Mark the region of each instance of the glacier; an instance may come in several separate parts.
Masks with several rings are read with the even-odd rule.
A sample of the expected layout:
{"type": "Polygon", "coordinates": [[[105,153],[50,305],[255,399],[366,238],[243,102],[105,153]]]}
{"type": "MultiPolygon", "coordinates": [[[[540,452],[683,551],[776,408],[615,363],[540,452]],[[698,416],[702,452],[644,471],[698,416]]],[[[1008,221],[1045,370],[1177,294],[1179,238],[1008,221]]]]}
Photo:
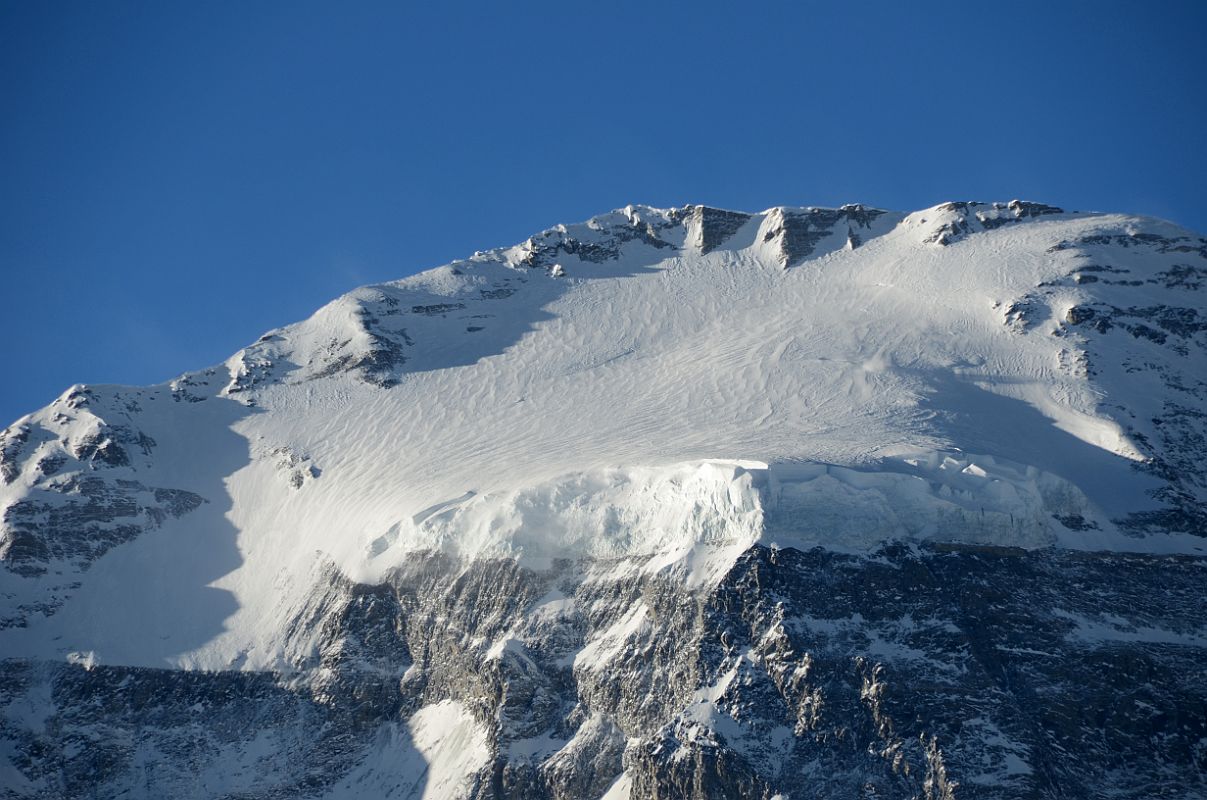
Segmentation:
{"type": "MultiPolygon", "coordinates": [[[[885,796],[1037,796],[1083,784],[1037,758],[1051,721],[1005,722],[1014,699],[991,708],[918,700],[936,683],[966,691],[1008,651],[1023,659],[1080,647],[1127,647],[1200,675],[1204,637],[1201,566],[1207,554],[1206,239],[1157,219],[1012,203],[949,203],[907,214],[857,206],[741,211],[628,207],[398,281],[359,288],[213,366],[152,387],[80,385],[0,433],[0,645],[13,686],[0,732],[4,797],[52,796],[72,772],[30,754],[70,749],[45,723],[80,715],[68,697],[121,705],[130,684],[156,680],[164,708],[217,691],[257,697],[264,722],[218,747],[240,779],[209,776],[129,709],[78,724],[127,730],[109,769],[73,777],[63,797],[130,792],[206,796],[652,796],[841,796],[866,783],[885,796]],[[339,743],[287,733],[289,720],[308,718],[344,732],[339,743]],[[893,712],[920,722],[893,721],[884,687],[890,679],[918,701],[893,712]],[[1002,598],[971,617],[961,586],[1002,598]],[[823,601],[870,582],[886,588],[828,608],[823,601]],[[1056,591],[1069,576],[1103,585],[1097,602],[1074,587],[1056,591]],[[780,594],[742,581],[770,571],[780,594]],[[690,644],[683,653],[654,643],[666,635],[690,644]],[[1027,609],[1021,589],[1049,600],[1027,609]],[[293,784],[312,761],[322,773],[293,784]],[[528,694],[508,705],[508,686],[528,694]]],[[[1203,791],[1190,777],[1204,754],[1199,721],[1175,733],[1161,763],[1121,791],[1203,791]]],[[[1207,707],[1191,678],[1150,707],[1207,707]]],[[[218,725],[235,707],[162,723],[155,730],[218,725]]],[[[1127,748],[1091,758],[1083,740],[1063,746],[1100,767],[1127,748]]],[[[1045,693],[1071,681],[1029,664],[1045,693]]]]}

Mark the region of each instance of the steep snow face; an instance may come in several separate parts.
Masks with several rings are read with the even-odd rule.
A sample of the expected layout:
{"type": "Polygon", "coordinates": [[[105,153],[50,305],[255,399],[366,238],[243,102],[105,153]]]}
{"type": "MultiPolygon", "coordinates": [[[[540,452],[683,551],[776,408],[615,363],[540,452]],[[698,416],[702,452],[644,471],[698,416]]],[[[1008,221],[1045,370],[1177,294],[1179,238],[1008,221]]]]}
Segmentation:
{"type": "Polygon", "coordinates": [[[1068,213],[1036,203],[948,204],[907,215],[855,206],[743,213],[698,207],[664,210],[633,206],[406,279],[354,290],[298,324],[272,331],[225,363],[152,388],[76,387],[44,410],[18,421],[0,437],[0,589],[5,603],[0,647],[17,655],[88,653],[127,663],[268,666],[285,647],[272,622],[306,605],[316,563],[329,561],[356,580],[376,580],[424,549],[474,557],[613,559],[637,569],[679,570],[692,580],[707,580],[752,542],[861,552],[895,538],[1016,546],[1202,552],[1207,491],[1205,425],[1207,241],[1161,221],[1118,215],[1068,213]]]}
{"type": "MultiPolygon", "coordinates": [[[[437,550],[462,558],[514,558],[530,568],[547,569],[553,558],[623,559],[635,556],[642,569],[683,568],[696,582],[731,564],[732,555],[757,543],[804,548],[817,546],[863,553],[891,540],[961,542],[1032,548],[1057,544],[1076,549],[1137,549],[1137,541],[1118,535],[1109,519],[1073,484],[1051,473],[999,463],[991,457],[963,458],[933,454],[928,458],[886,458],[871,467],[844,467],[814,463],[779,464],[709,461],[655,467],[578,472],[518,489],[479,494],[472,492],[404,519],[367,544],[367,561],[396,565],[395,553],[437,550]]],[[[366,579],[380,581],[384,571],[366,579]]]]}
{"type": "Polygon", "coordinates": [[[613,469],[574,474],[521,489],[467,496],[423,511],[370,542],[369,559],[381,558],[392,565],[391,553],[436,549],[464,557],[516,557],[526,566],[545,568],[552,557],[618,558],[666,553],[683,553],[697,545],[708,547],[737,544],[747,548],[761,537],[763,512],[759,489],[765,484],[766,465],[751,462],[705,463],[630,470],[613,469]]]}
{"type": "Polygon", "coordinates": [[[478,772],[489,764],[490,758],[486,732],[459,702],[446,700],[423,707],[408,720],[405,734],[398,725],[385,726],[379,733],[366,759],[323,795],[324,800],[339,800],[368,797],[390,800],[456,800],[470,796],[478,772]]]}

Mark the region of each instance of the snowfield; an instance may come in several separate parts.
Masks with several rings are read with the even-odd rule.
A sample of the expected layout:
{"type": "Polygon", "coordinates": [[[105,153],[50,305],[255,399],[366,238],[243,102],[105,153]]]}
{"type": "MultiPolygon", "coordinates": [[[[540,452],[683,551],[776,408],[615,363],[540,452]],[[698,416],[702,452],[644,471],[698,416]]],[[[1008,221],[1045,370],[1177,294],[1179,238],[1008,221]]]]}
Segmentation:
{"type": "Polygon", "coordinates": [[[299,644],[279,626],[306,606],[325,563],[358,581],[377,581],[421,551],[442,551],[464,559],[507,557],[538,569],[558,559],[606,559],[618,569],[671,571],[696,584],[718,578],[751,543],[865,553],[890,540],[962,542],[1000,547],[1204,553],[1202,430],[1207,241],[1160,220],[1016,204],[949,204],[906,215],[863,208],[775,209],[762,213],[631,207],[392,283],[358,288],[296,324],[271,332],[224,363],[154,387],[76,386],[44,410],[15,422],[4,434],[0,592],[9,626],[0,633],[5,655],[61,659],[74,652],[107,664],[255,669],[284,668],[299,644]]]}

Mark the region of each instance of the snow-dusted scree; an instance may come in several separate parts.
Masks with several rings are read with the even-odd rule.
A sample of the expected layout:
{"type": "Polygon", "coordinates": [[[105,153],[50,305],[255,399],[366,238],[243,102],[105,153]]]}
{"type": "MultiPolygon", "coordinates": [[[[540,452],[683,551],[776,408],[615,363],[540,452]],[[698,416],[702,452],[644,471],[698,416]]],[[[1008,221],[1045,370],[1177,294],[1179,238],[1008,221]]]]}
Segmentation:
{"type": "Polygon", "coordinates": [[[964,797],[1201,795],[1207,751],[1203,566],[1207,566],[1207,239],[1157,220],[1014,203],[950,203],[908,215],[857,206],[739,211],[629,207],[396,282],[359,288],[212,367],[155,387],[79,386],[0,433],[0,704],[0,797],[170,796],[541,797],[964,797]]]}

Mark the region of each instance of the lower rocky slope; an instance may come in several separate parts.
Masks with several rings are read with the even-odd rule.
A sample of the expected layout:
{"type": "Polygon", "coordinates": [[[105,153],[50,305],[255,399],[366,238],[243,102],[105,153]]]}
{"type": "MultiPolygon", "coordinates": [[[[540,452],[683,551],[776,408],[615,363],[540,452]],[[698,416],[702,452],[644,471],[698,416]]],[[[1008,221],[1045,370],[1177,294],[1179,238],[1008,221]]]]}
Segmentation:
{"type": "Polygon", "coordinates": [[[270,672],[178,670],[15,660],[3,661],[1,740],[10,765],[0,797],[217,797],[725,798],[740,797],[898,798],[1207,797],[1207,632],[1203,627],[1203,558],[1040,551],[954,545],[890,546],[865,556],[753,546],[714,585],[692,589],[671,575],[634,573],[617,581],[612,562],[557,562],[537,571],[507,559],[466,564],[439,554],[418,557],[378,585],[355,584],[331,569],[325,593],[286,626],[301,635],[319,630],[312,650],[288,670],[270,672]]]}

